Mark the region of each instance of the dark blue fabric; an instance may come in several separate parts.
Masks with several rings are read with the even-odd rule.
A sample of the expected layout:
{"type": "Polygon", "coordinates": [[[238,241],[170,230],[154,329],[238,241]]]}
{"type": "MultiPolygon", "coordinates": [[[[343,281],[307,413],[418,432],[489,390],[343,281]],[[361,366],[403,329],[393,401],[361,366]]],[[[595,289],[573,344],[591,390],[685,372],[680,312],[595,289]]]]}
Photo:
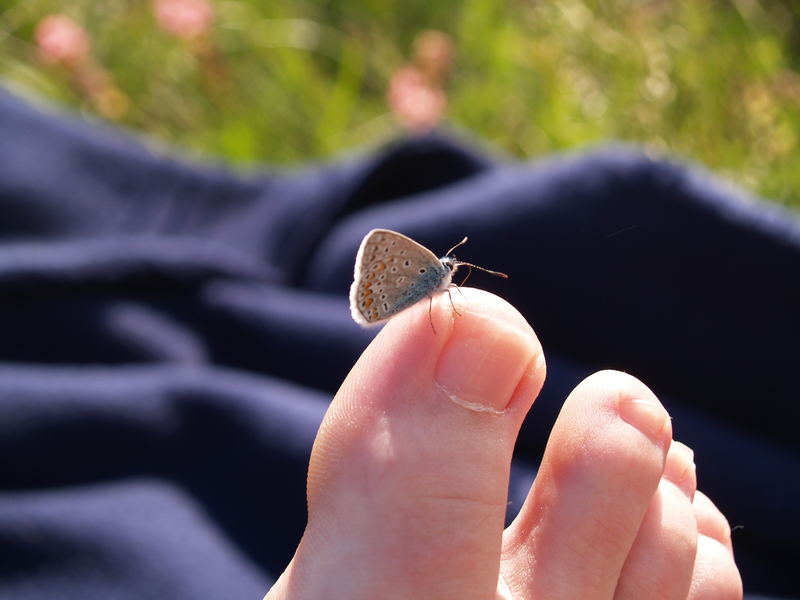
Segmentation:
{"type": "Polygon", "coordinates": [[[508,281],[479,276],[471,281],[512,301],[534,325],[548,353],[548,383],[524,426],[512,472],[510,518],[518,510],[562,399],[583,376],[602,368],[622,369],[643,379],[659,394],[673,416],[675,436],[695,448],[700,487],[728,514],[747,590],[786,598],[797,592],[794,556],[800,531],[800,461],[796,383],[800,334],[800,224],[785,212],[727,186],[703,172],[616,146],[523,164],[494,158],[440,134],[401,141],[373,153],[291,171],[239,174],[158,154],[122,134],[35,108],[0,90],[0,597],[28,599],[260,598],[291,557],[305,522],[304,473],[315,431],[332,394],[372,335],[351,322],[346,297],[359,240],[373,226],[402,231],[440,254],[468,234],[459,257],[511,274],[508,281]]]}

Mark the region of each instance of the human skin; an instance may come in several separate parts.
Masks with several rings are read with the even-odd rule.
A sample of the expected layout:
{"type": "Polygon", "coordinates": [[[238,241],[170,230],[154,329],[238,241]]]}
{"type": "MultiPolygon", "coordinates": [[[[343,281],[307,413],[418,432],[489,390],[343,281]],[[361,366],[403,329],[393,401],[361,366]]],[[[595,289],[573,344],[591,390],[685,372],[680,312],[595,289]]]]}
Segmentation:
{"type": "Polygon", "coordinates": [[[444,293],[435,297],[429,322],[428,303],[423,301],[393,318],[366,349],[335,396],[315,439],[308,474],[308,524],[294,558],[264,600],[467,599],[741,599],[742,581],[734,561],[729,526],[723,514],[697,489],[692,450],[673,440],[670,418],[654,394],[636,378],[613,370],[596,373],[579,384],[566,400],[552,431],[535,481],[516,520],[504,531],[510,461],[519,429],[543,384],[546,370],[542,348],[532,328],[512,306],[487,292],[466,288],[453,295],[458,315],[444,293]]]}

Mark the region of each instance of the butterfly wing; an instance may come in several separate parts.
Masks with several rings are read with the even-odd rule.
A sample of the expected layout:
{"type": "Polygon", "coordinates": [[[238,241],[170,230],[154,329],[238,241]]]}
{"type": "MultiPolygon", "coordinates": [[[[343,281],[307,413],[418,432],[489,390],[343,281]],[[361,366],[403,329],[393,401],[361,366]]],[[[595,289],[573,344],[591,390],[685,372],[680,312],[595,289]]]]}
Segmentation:
{"type": "Polygon", "coordinates": [[[354,280],[350,290],[350,308],[354,320],[364,326],[380,323],[431,294],[440,287],[449,272],[432,252],[406,236],[390,230],[376,229],[369,232],[362,241],[356,258],[354,280]]]}

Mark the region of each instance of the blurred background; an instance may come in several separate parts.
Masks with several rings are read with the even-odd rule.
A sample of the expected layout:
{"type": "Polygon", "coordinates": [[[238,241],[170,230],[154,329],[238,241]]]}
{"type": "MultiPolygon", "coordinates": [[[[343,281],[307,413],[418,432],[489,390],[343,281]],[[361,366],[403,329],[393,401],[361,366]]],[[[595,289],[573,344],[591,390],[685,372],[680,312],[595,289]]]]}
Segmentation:
{"type": "Polygon", "coordinates": [[[406,131],[422,132],[436,125],[485,141],[497,153],[524,158],[615,140],[635,142],[657,155],[697,161],[748,189],[795,209],[800,208],[800,155],[797,151],[800,121],[800,2],[769,0],[699,1],[693,0],[532,1],[376,0],[298,1],[216,0],[0,0],[0,84],[26,97],[58,104],[133,130],[153,144],[175,148],[245,167],[260,163],[283,164],[321,159],[386,143],[406,131]]]}
{"type": "MultiPolygon", "coordinates": [[[[525,160],[614,141],[635,143],[651,155],[704,165],[732,183],[800,212],[800,2],[796,0],[471,0],[0,0],[0,85],[36,103],[54,106],[125,129],[159,151],[178,152],[244,170],[323,161],[351,153],[365,153],[399,137],[441,128],[506,158],[525,160]]],[[[87,343],[89,355],[104,342],[121,353],[101,357],[100,363],[160,356],[161,331],[190,332],[175,346],[221,364],[261,373],[305,367],[292,352],[256,366],[248,359],[284,346],[285,329],[272,327],[288,297],[269,286],[220,288],[234,298],[224,309],[182,282],[162,290],[159,271],[153,290],[100,281],[102,311],[95,303],[93,275],[74,289],[89,290],[87,297],[53,312],[49,295],[29,306],[11,294],[7,323],[19,322],[4,348],[29,337],[26,328],[45,314],[54,316],[39,328],[62,327],[66,341],[78,325],[102,341],[87,343]],[[141,322],[152,328],[151,336],[128,324],[141,322]],[[177,300],[191,307],[186,318],[177,300]]],[[[717,280],[689,264],[682,281],[700,285],[664,295],[663,314],[684,325],[658,347],[667,355],[687,339],[700,340],[694,351],[711,365],[720,340],[707,332],[726,331],[726,315],[752,310],[743,326],[761,360],[792,335],[794,322],[779,330],[777,316],[799,295],[783,283],[793,275],[794,253],[777,249],[778,262],[762,276],[756,263],[739,287],[768,295],[777,311],[768,318],[748,306],[750,295],[718,302],[712,288],[717,280]],[[789,272],[786,279],[770,279],[784,264],[789,272]]],[[[201,481],[195,491],[248,551],[279,565],[292,546],[266,549],[240,530],[239,506],[264,506],[258,499],[275,496],[268,484],[254,496],[246,467],[230,469],[242,447],[200,435],[202,420],[191,422],[200,452],[219,452],[210,463],[248,492],[217,496],[216,481],[187,467],[186,481],[201,481]]],[[[778,588],[791,570],[788,551],[774,580],[770,573],[776,553],[760,556],[758,543],[791,548],[770,517],[750,512],[744,534],[757,586],[778,588]]],[[[644,288],[617,305],[635,316],[630,327],[662,318],[647,303],[673,282],[645,264],[629,272],[646,273],[644,288]]],[[[560,323],[578,329],[580,308],[553,309],[546,299],[530,306],[555,316],[543,334],[560,338],[563,354],[582,357],[560,323]]],[[[786,486],[781,464],[755,469],[770,485],[744,491],[739,515],[766,504],[786,486]]],[[[763,379],[726,377],[723,384],[739,390],[740,405],[726,409],[730,423],[762,422],[752,416],[748,395],[763,379]]],[[[607,238],[587,247],[603,249],[597,264],[637,246],[635,236],[607,238]]],[[[628,357],[600,327],[598,353],[628,357]]],[[[685,364],[670,381],[680,390],[690,382],[697,364],[685,364]]],[[[78,455],[112,430],[100,428],[75,445],[78,455]]],[[[742,452],[761,447],[763,431],[742,437],[742,452]]],[[[328,374],[349,367],[350,355],[345,351],[328,366],[328,374]]],[[[306,359],[308,349],[323,353],[316,341],[296,346],[306,359]]],[[[155,473],[160,473],[161,445],[152,446],[155,473]]],[[[590,297],[614,298],[599,286],[590,286],[590,297]]],[[[476,251],[469,251],[490,267],[507,268],[476,251]]],[[[304,490],[304,454],[294,490],[304,490]]],[[[696,389],[719,391],[713,377],[696,389]]],[[[137,189],[118,193],[125,200],[147,192],[137,189]]],[[[763,372],[789,372],[777,361],[763,372]]],[[[713,264],[721,250],[716,247],[702,264],[713,264]]],[[[781,516],[787,501],[777,497],[775,513],[781,516]]],[[[302,527],[304,512],[284,525],[302,527]]],[[[578,272],[594,264],[575,259],[578,272]]],[[[781,390],[786,378],[764,387],[781,390]]],[[[241,422],[232,416],[219,431],[241,422]]],[[[721,361],[716,372],[736,370],[721,361]]],[[[553,262],[549,277],[564,267],[553,262]]],[[[705,436],[708,445],[724,438],[705,436]]]]}

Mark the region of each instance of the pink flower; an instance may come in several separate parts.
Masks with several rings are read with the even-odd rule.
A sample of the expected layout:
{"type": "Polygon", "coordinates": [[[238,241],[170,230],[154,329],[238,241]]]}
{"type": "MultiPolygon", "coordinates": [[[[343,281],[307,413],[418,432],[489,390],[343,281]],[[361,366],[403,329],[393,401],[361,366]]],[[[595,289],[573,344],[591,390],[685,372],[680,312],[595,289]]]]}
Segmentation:
{"type": "Polygon", "coordinates": [[[86,61],[89,55],[90,47],[90,42],[88,34],[80,25],[70,18],[64,15],[55,14],[46,17],[40,21],[35,30],[35,38],[40,59],[44,62],[50,64],[60,64],[74,65],[86,61]]]}
{"type": "Polygon", "coordinates": [[[180,38],[189,40],[198,38],[208,31],[214,19],[214,14],[212,6],[209,0],[154,0],[153,5],[155,16],[159,26],[168,33],[180,38]]]}
{"type": "Polygon", "coordinates": [[[446,104],[446,96],[442,90],[429,84],[423,72],[414,67],[405,67],[396,71],[391,78],[387,96],[389,107],[400,123],[412,130],[421,131],[427,130],[434,126],[441,118],[446,104]]]}
{"type": "Polygon", "coordinates": [[[452,40],[448,34],[435,30],[426,30],[417,35],[414,41],[413,63],[423,71],[431,82],[443,83],[451,68],[455,48],[452,40]]]}

